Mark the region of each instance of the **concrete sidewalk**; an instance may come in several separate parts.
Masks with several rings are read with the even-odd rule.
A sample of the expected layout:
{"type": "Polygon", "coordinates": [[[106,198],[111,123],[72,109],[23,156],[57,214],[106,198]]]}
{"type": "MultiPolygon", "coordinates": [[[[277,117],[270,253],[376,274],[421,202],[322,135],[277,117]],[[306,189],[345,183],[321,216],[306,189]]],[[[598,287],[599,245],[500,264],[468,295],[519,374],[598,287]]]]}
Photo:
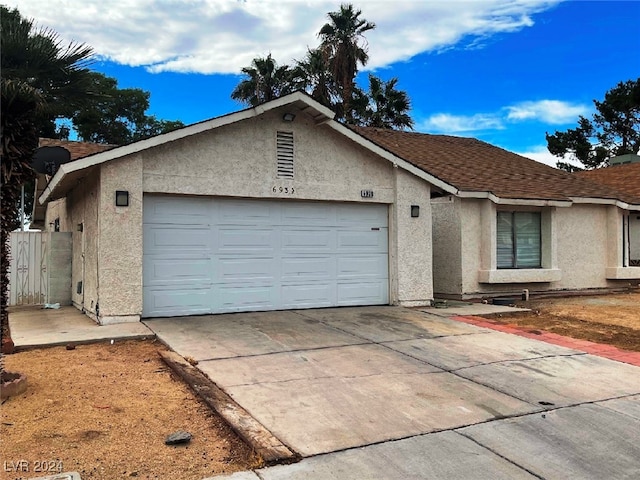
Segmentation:
{"type": "Polygon", "coordinates": [[[91,343],[100,341],[143,338],[151,338],[155,334],[140,322],[100,326],[90,318],[74,307],[70,306],[64,306],[59,309],[44,309],[40,306],[30,306],[28,307],[10,307],[9,312],[9,322],[12,340],[17,351],[31,348],[60,345],[71,343],[91,343]]]}

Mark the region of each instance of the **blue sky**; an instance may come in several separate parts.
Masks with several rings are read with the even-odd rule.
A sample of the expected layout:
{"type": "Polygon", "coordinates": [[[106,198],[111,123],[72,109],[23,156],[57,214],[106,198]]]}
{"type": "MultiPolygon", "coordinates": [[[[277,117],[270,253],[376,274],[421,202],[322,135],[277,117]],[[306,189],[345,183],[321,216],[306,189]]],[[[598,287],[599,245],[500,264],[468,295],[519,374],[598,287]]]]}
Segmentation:
{"type": "MultiPolygon", "coordinates": [[[[390,1],[367,0],[352,3],[363,11],[363,17],[377,24],[377,29],[367,34],[370,62],[367,69],[384,78],[399,77],[399,87],[410,94],[417,131],[475,137],[552,165],[557,160],[546,152],[545,132],[574,128],[578,115],[591,115],[594,99],[602,99],[606,91],[621,81],[640,78],[640,1],[555,1],[539,0],[435,1],[401,0],[390,1]]],[[[232,90],[242,77],[237,73],[255,57],[270,53],[282,64],[304,56],[307,46],[316,47],[319,27],[326,22],[326,12],[339,9],[339,1],[255,0],[112,0],[108,2],[89,0],[2,0],[7,6],[17,6],[23,15],[34,18],[39,25],[51,27],[64,39],[91,44],[99,58],[92,68],[118,79],[120,87],[139,87],[152,93],[150,113],[167,120],[179,120],[189,124],[244,108],[229,98],[232,90]]],[[[368,73],[364,70],[357,79],[364,84],[368,73]]]]}

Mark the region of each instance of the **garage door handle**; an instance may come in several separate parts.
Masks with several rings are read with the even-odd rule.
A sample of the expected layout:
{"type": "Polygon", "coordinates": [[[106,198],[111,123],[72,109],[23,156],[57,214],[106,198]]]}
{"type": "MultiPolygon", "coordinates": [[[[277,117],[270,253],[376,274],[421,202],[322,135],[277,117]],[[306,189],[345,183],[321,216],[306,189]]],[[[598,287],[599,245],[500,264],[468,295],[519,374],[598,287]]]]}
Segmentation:
{"type": "Polygon", "coordinates": [[[374,231],[378,231],[381,229],[378,227],[372,227],[371,230],[374,231]]]}

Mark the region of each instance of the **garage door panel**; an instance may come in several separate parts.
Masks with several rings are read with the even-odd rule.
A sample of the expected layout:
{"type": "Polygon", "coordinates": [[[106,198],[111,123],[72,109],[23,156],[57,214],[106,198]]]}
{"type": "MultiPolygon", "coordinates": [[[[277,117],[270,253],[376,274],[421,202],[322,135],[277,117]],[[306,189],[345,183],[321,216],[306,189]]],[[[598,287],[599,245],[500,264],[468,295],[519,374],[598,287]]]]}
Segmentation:
{"type": "Polygon", "coordinates": [[[281,219],[282,225],[312,225],[333,226],[337,225],[335,206],[331,205],[296,203],[282,205],[282,215],[281,219]]]}
{"type": "Polygon", "coordinates": [[[218,233],[218,251],[221,253],[230,253],[241,252],[245,253],[258,252],[273,252],[277,245],[277,240],[276,233],[271,229],[258,229],[244,228],[240,229],[236,228],[232,229],[226,228],[221,228],[218,233]]]}
{"type": "Polygon", "coordinates": [[[341,306],[360,305],[367,305],[384,303],[388,303],[388,282],[385,280],[377,280],[379,281],[366,282],[358,281],[360,282],[349,283],[339,282],[337,288],[337,305],[341,306]]]}
{"type": "Polygon", "coordinates": [[[279,304],[279,293],[277,288],[273,285],[260,285],[248,286],[244,284],[226,284],[218,287],[217,290],[218,295],[214,296],[219,299],[213,306],[215,312],[263,311],[277,309],[279,304]]]}
{"type": "Polygon", "coordinates": [[[383,254],[377,255],[341,256],[337,257],[337,277],[339,280],[350,279],[387,279],[388,260],[387,256],[383,254]]]}
{"type": "Polygon", "coordinates": [[[210,250],[212,237],[209,228],[192,228],[187,227],[179,228],[166,226],[146,225],[143,228],[143,246],[145,254],[153,254],[165,251],[173,252],[177,250],[183,251],[188,250],[194,251],[199,250],[207,252],[210,250]]]}
{"type": "Polygon", "coordinates": [[[144,195],[143,316],[175,316],[195,314],[323,307],[345,305],[387,304],[389,299],[388,284],[388,248],[387,205],[208,198],[198,198],[144,195]]]}
{"type": "Polygon", "coordinates": [[[336,277],[336,259],[330,255],[325,256],[291,257],[281,257],[282,270],[281,278],[283,282],[294,281],[300,282],[307,281],[328,280],[336,277]]]}
{"type": "Polygon", "coordinates": [[[273,202],[261,202],[237,200],[228,200],[219,204],[218,215],[218,225],[242,225],[247,224],[256,225],[273,225],[278,218],[274,215],[273,202]]]}
{"type": "Polygon", "coordinates": [[[299,308],[310,308],[327,307],[336,305],[337,295],[337,286],[332,282],[319,282],[317,283],[293,284],[286,284],[282,286],[282,308],[290,309],[299,308]]]}
{"type": "Polygon", "coordinates": [[[255,282],[274,281],[279,275],[279,266],[273,257],[262,258],[250,257],[219,257],[218,266],[215,279],[222,282],[255,282]]]}
{"type": "Polygon", "coordinates": [[[210,313],[211,309],[210,299],[211,297],[211,290],[209,286],[203,286],[189,285],[182,288],[160,288],[144,287],[144,306],[147,316],[163,316],[186,315],[194,315],[210,313]]]}
{"type": "Polygon", "coordinates": [[[386,205],[356,204],[343,204],[337,206],[337,224],[340,226],[347,226],[351,227],[358,226],[368,226],[386,227],[388,222],[387,218],[388,214],[386,205]]]}
{"type": "Polygon", "coordinates": [[[388,250],[388,236],[387,229],[380,229],[376,230],[367,229],[357,230],[339,230],[337,233],[337,252],[353,251],[367,253],[386,253],[388,250]]]}
{"type": "Polygon", "coordinates": [[[170,285],[177,285],[187,283],[198,283],[211,284],[212,280],[212,274],[211,261],[206,258],[191,258],[183,255],[176,258],[164,258],[160,256],[150,256],[153,258],[147,258],[146,266],[143,270],[143,284],[147,286],[170,285]]]}
{"type": "Polygon", "coordinates": [[[313,229],[309,228],[305,229],[292,229],[286,228],[282,230],[281,239],[281,249],[283,253],[288,254],[299,252],[301,253],[316,252],[328,252],[335,250],[336,240],[336,232],[332,230],[327,231],[317,228],[313,229]]]}
{"type": "Polygon", "coordinates": [[[153,202],[143,202],[143,214],[145,222],[157,224],[182,225],[199,225],[208,224],[212,214],[216,210],[211,208],[211,203],[206,199],[200,199],[189,197],[155,197],[153,202]]]}

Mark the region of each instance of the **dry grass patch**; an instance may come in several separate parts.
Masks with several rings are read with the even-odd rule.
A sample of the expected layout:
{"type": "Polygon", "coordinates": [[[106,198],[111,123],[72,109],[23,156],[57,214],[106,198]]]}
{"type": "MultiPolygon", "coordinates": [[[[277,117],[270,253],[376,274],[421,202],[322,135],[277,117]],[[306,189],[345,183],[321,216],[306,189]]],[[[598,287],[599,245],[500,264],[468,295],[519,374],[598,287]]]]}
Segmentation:
{"type": "Polygon", "coordinates": [[[25,394],[10,398],[1,406],[0,458],[7,462],[27,461],[31,468],[31,472],[6,472],[7,468],[0,469],[1,478],[33,477],[34,462],[55,461],[62,465],[64,471],[78,471],[83,479],[112,479],[130,477],[145,479],[162,479],[166,478],[195,479],[252,468],[260,465],[260,460],[248,446],[242,442],[220,417],[199,401],[192,391],[177,378],[160,359],[157,352],[166,348],[154,341],[126,341],[113,344],[78,345],[73,351],[60,347],[20,352],[6,357],[6,370],[26,373],[29,385],[25,394]],[[178,430],[186,430],[193,435],[191,443],[181,446],[165,446],[165,437],[178,430]]]}

